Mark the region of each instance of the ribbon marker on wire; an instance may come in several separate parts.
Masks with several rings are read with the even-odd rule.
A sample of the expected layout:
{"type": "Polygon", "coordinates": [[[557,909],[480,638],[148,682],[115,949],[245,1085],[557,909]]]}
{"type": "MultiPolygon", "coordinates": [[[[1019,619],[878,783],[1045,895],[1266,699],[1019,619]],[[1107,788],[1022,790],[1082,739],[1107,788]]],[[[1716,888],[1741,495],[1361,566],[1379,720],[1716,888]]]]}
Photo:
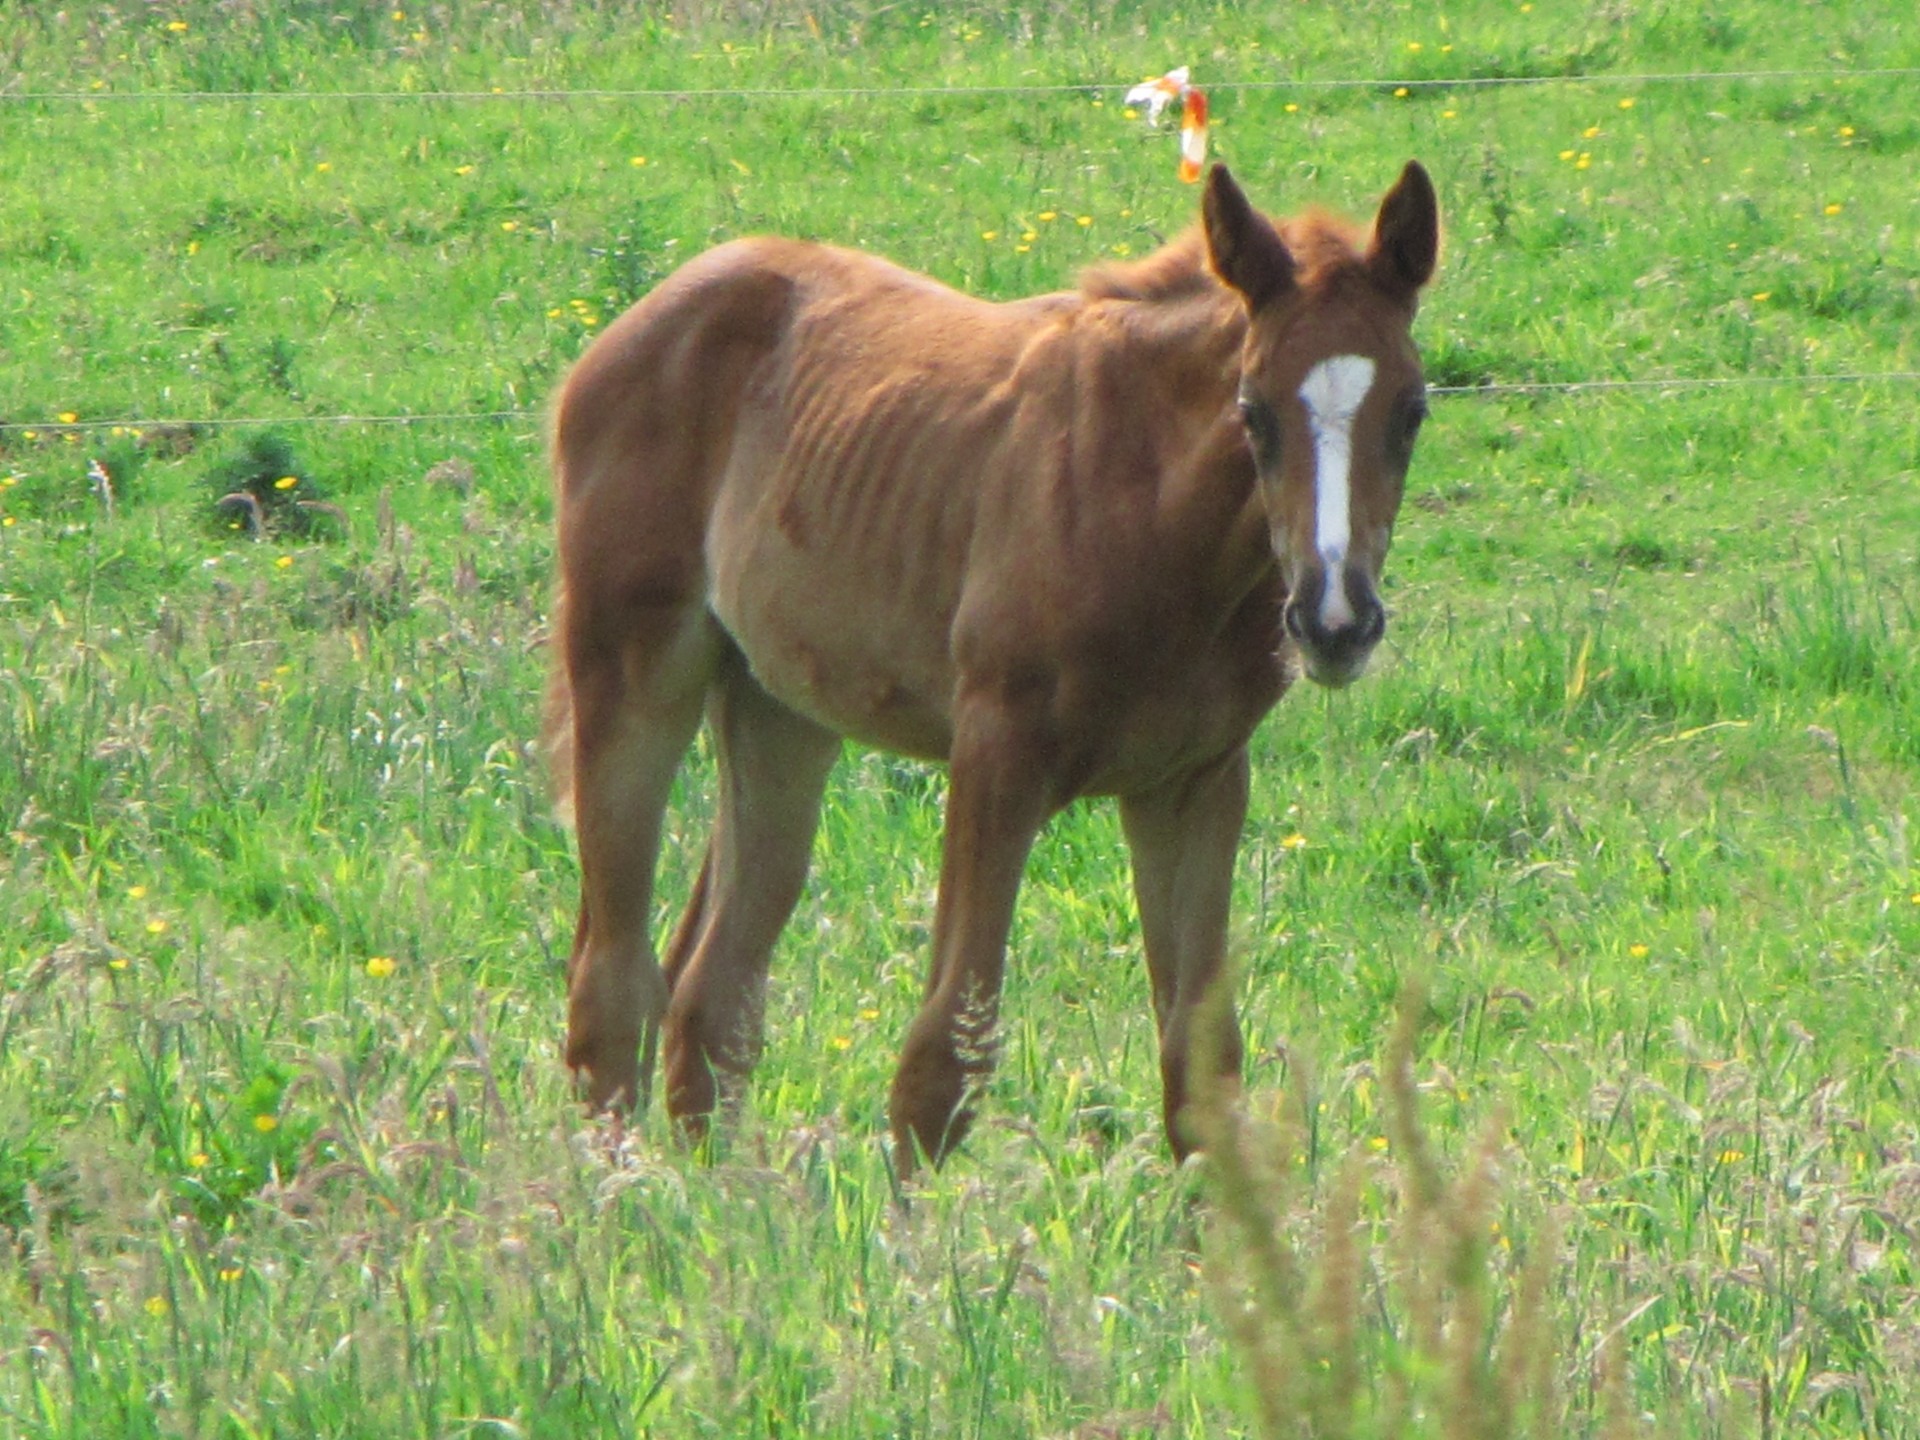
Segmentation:
{"type": "Polygon", "coordinates": [[[1157,127],[1161,114],[1168,105],[1177,101],[1182,109],[1179,173],[1182,182],[1193,183],[1199,179],[1207,150],[1208,107],[1204,93],[1190,83],[1190,68],[1182,66],[1133,87],[1125,96],[1126,105],[1145,105],[1147,124],[1157,127]]]}

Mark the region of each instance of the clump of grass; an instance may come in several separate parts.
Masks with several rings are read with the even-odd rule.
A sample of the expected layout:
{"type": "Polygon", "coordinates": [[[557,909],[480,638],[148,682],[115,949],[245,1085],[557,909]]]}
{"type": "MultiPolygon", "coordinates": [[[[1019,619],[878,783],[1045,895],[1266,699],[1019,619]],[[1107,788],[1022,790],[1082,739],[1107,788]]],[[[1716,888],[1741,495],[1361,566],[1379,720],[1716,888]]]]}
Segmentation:
{"type": "Polygon", "coordinates": [[[244,530],[257,540],[272,535],[316,537],[329,529],[344,529],[344,517],[338,506],[329,502],[324,488],[298,459],[290,441],[284,435],[270,431],[253,436],[211,469],[205,482],[211,499],[210,522],[221,531],[244,530]]]}
{"type": "Polygon", "coordinates": [[[1412,1056],[1425,991],[1408,987],[1383,1062],[1388,1136],[1349,1151],[1324,1194],[1315,1195],[1305,1139],[1310,1118],[1283,1101],[1265,1120],[1256,1120],[1215,1093],[1198,1105],[1219,1209],[1208,1249],[1208,1273],[1218,1309],[1247,1370],[1257,1434],[1268,1440],[1351,1440],[1356,1437],[1436,1434],[1455,1440],[1564,1435],[1571,1415],[1562,1384],[1560,1327],[1548,1304],[1561,1250],[1561,1221],[1542,1216],[1525,1245],[1502,1231],[1502,1125],[1496,1116],[1456,1173],[1448,1174],[1420,1121],[1412,1056]]]}

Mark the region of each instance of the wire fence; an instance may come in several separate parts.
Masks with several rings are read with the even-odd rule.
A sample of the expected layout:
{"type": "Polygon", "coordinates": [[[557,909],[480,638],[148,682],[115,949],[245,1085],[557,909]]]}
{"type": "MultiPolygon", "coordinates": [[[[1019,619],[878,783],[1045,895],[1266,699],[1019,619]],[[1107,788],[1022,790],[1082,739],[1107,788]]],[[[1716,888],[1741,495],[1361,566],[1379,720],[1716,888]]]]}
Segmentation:
{"type": "MultiPolygon", "coordinates": [[[[1098,94],[1128,87],[1128,81],[1088,80],[1075,82],[898,86],[547,88],[356,90],[78,90],[0,91],[0,102],[72,103],[77,102],[241,103],[270,102],[538,102],[686,100],[769,101],[912,99],[1098,94]]],[[[1281,78],[1212,80],[1203,87],[1210,93],[1367,90],[1458,90],[1585,85],[1646,87],[1674,84],[1920,80],[1920,66],[1847,69],[1796,68],[1723,71],[1552,74],[1525,76],[1494,75],[1349,78],[1281,78]]]]}
{"type": "MultiPolygon", "coordinates": [[[[1083,81],[1042,84],[809,87],[670,87],[478,90],[0,91],[0,102],[455,102],[525,102],[697,100],[723,99],[736,101],[912,99],[1100,94],[1127,82],[1083,81]]],[[[1810,68],[1505,76],[1250,79],[1210,81],[1210,93],[1367,90],[1439,90],[1588,85],[1645,87],[1672,84],[1815,82],[1826,84],[1920,78],[1920,67],[1810,68]]],[[[1753,388],[1810,388],[1873,383],[1910,384],[1920,380],[1920,370],[1823,374],[1590,379],[1432,386],[1428,394],[1447,399],[1577,395],[1628,392],[1678,393],[1753,388]]],[[[51,421],[0,421],[0,435],[259,427],[466,425],[531,420],[544,413],[539,408],[447,412],[51,421]]]]}

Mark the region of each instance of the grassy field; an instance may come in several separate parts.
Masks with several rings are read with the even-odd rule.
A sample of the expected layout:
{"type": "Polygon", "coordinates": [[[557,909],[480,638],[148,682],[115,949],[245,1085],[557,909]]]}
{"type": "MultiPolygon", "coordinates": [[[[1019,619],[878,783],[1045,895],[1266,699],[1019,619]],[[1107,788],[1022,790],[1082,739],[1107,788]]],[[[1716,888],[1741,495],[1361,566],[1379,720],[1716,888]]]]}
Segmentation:
{"type": "MultiPolygon", "coordinates": [[[[665,11],[574,3],[7,6],[0,29],[0,1434],[28,1436],[657,1436],[1920,1435],[1920,383],[1920,25],[1908,5],[1577,3],[977,7],[715,2],[665,11]],[[769,1046],[747,1114],[708,1156],[580,1117],[557,1058],[576,871],[534,750],[550,565],[541,404],[593,331],[682,259],[727,236],[769,229],[863,245],[996,297],[1064,285],[1084,263],[1146,251],[1193,217],[1170,139],[1122,113],[1121,87],[1180,62],[1214,85],[1215,147],[1265,206],[1367,209],[1410,154],[1433,169],[1448,219],[1446,260],[1418,332],[1435,386],[1497,389],[1437,395],[1389,569],[1390,654],[1352,691],[1296,693],[1261,731],[1235,930],[1255,1110],[1273,1117],[1216,1182],[1164,1158],[1146,985],[1117,819],[1102,806],[1063,815],[1037,849],[1015,932],[1004,1063],[973,1141],[899,1206],[882,1150],[886,1080],[923,980],[944,782],[923,767],[850,751],[834,781],[810,889],[775,960],[769,1046]],[[262,479],[267,537],[216,499],[262,479]]],[[[712,800],[703,749],[673,810],[663,898],[685,895],[712,800]]]]}

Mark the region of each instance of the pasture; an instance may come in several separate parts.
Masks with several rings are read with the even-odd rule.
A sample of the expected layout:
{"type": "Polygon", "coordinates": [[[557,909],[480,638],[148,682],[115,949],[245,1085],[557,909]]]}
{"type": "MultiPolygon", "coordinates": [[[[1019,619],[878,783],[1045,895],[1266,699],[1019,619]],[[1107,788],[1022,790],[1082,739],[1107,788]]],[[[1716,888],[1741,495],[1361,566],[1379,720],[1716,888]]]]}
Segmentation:
{"type": "MultiPolygon", "coordinates": [[[[1234,1434],[1920,1435],[1920,379],[1920,27],[1909,6],[1465,0],[1459,7],[1065,4],[1053,7],[498,3],[180,4],[6,8],[0,28],[0,1430],[10,1435],[1212,1436],[1234,1434]],[[1125,85],[1183,62],[1210,91],[1216,149],[1263,208],[1368,210],[1410,155],[1433,171],[1448,236],[1417,333],[1435,392],[1381,594],[1394,618],[1373,675],[1338,695],[1298,687],[1259,731],[1232,930],[1254,1110],[1277,1118],[1228,1178],[1225,1229],[1207,1168],[1165,1158],[1147,985],[1117,819],[1106,805],[1060,816],[1036,847],[1010,946],[1003,1061],[963,1150],[902,1197],[884,1156],[887,1080],[923,986],[944,782],[937,770],[849,749],[831,783],[810,886],[774,959],[767,1046],[744,1117],[702,1154],[580,1115],[558,1057],[577,870],[535,751],[552,559],[541,406],[590,335],[683,259],[731,236],[770,230],[862,246],[996,298],[1065,286],[1082,265],[1146,252],[1194,219],[1171,138],[1122,113],[1125,85]],[[244,507],[213,504],[252,477],[277,524],[256,541],[244,507]],[[1268,1283],[1276,1236],[1308,1277],[1268,1283]]],[[[713,802],[703,747],[670,809],[661,925],[686,895],[713,802]]]]}

